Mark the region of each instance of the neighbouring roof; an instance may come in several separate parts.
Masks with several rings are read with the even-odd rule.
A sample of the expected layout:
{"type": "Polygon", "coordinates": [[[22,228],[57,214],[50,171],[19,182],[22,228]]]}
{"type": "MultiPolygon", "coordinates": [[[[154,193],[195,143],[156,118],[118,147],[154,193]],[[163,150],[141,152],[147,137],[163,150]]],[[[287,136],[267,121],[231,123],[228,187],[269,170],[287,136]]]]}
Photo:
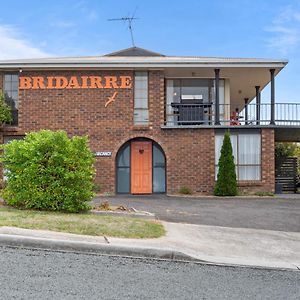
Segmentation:
{"type": "Polygon", "coordinates": [[[100,56],[70,57],[57,57],[29,59],[0,60],[0,69],[13,69],[17,68],[30,69],[65,69],[88,68],[121,68],[125,69],[132,68],[155,68],[182,67],[186,68],[195,67],[257,67],[282,68],[289,62],[287,60],[277,59],[249,58],[237,58],[215,57],[191,56],[168,56],[141,48],[137,47],[132,47],[130,48],[100,56]]]}

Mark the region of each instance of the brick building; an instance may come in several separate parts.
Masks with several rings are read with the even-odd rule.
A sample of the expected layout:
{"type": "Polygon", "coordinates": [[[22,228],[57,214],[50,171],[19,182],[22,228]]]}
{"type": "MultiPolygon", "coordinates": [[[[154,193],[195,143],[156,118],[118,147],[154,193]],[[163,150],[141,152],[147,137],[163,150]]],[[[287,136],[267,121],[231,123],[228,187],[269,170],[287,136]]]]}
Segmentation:
{"type": "Polygon", "coordinates": [[[3,143],[15,138],[21,138],[28,132],[42,129],[65,130],[71,135],[88,135],[91,147],[96,156],[96,182],[101,185],[104,192],[141,194],[148,193],[176,193],[181,186],[186,186],[199,193],[211,194],[214,186],[220,149],[225,130],[230,130],[240,190],[247,192],[266,191],[274,192],[275,183],[274,162],[274,141],[290,141],[299,131],[298,116],[293,115],[296,104],[275,104],[275,77],[288,62],[281,60],[166,56],[143,49],[134,47],[103,56],[93,57],[34,59],[0,61],[0,85],[13,112],[14,120],[13,124],[4,126],[1,133],[3,143]],[[271,86],[271,100],[265,103],[260,100],[260,92],[269,82],[271,86]]]}

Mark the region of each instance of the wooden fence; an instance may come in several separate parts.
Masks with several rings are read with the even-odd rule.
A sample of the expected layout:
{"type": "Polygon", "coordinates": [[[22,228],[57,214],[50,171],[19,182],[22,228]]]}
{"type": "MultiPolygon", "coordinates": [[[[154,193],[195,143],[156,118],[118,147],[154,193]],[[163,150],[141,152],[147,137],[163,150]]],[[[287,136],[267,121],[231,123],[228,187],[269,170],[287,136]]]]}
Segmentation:
{"type": "Polygon", "coordinates": [[[296,193],[297,191],[297,158],[295,157],[286,157],[288,158],[284,158],[278,159],[276,160],[275,169],[275,181],[276,185],[281,187],[283,193],[296,193]]]}

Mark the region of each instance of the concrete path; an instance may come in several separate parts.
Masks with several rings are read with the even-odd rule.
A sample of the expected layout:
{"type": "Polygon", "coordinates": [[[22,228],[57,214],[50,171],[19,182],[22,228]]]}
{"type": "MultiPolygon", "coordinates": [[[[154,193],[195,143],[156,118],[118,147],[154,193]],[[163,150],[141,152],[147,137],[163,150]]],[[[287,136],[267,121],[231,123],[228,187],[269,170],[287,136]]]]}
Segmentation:
{"type": "Polygon", "coordinates": [[[174,257],[180,259],[193,258],[211,263],[230,264],[297,269],[300,269],[300,233],[251,229],[237,228],[230,228],[214,226],[182,224],[163,222],[168,234],[160,239],[127,239],[84,236],[46,231],[39,231],[9,227],[4,227],[0,228],[0,245],[18,245],[18,240],[20,245],[41,248],[48,248],[56,243],[58,247],[51,247],[51,249],[55,249],[79,251],[90,248],[92,252],[97,250],[96,245],[103,252],[107,254],[114,254],[134,256],[143,256],[163,258],[167,258],[174,257]],[[73,246],[68,248],[68,242],[73,246]],[[32,244],[25,244],[30,240],[32,244]],[[15,244],[10,244],[11,240],[15,244]]]}
{"type": "Polygon", "coordinates": [[[300,195],[283,195],[276,197],[246,197],[240,198],[198,197],[185,197],[160,195],[138,196],[119,195],[110,197],[98,197],[93,200],[94,203],[99,203],[103,201],[108,200],[111,205],[124,205],[128,207],[133,207],[139,210],[152,212],[161,220],[171,222],[185,223],[238,228],[247,228],[271,230],[291,232],[300,232],[300,195]]]}

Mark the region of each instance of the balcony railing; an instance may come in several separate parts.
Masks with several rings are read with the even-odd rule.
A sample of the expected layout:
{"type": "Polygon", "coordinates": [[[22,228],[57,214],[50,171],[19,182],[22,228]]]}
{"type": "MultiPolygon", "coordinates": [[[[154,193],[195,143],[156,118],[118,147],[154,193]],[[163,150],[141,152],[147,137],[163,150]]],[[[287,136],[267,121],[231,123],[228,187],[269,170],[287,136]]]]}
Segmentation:
{"type": "MultiPolygon", "coordinates": [[[[215,125],[215,106],[213,103],[197,104],[190,104],[172,103],[166,107],[166,114],[165,125],[170,126],[207,125],[215,125]]],[[[251,125],[253,126],[270,125],[271,121],[271,104],[266,104],[264,103],[259,105],[255,104],[247,104],[240,112],[236,112],[234,106],[229,104],[219,104],[220,124],[224,126],[247,126],[251,125]]],[[[300,126],[300,103],[276,103],[274,108],[275,116],[275,125],[296,126],[300,126]]]]}

